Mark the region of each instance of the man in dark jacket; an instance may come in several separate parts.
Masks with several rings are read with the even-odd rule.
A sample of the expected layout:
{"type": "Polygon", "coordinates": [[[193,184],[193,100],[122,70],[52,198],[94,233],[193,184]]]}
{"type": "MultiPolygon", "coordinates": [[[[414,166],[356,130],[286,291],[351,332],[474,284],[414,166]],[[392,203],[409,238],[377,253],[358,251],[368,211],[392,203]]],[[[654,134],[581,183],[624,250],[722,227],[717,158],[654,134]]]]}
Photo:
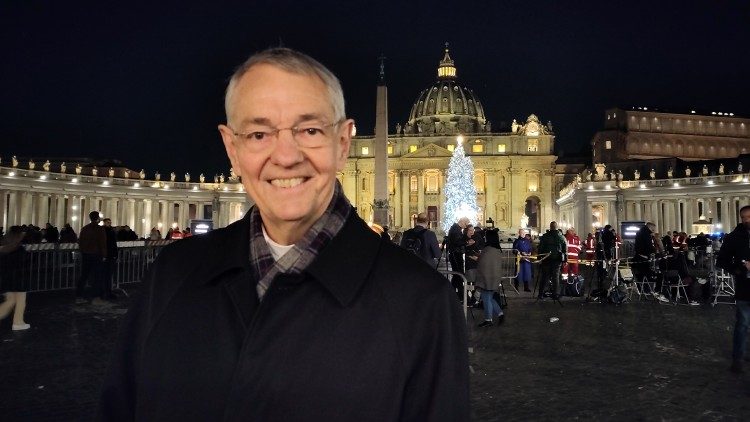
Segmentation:
{"type": "Polygon", "coordinates": [[[733,362],[730,368],[732,372],[739,373],[743,372],[742,362],[746,355],[748,327],[750,329],[750,204],[740,208],[741,223],[730,233],[726,235],[717,258],[717,265],[734,276],[735,285],[736,319],[733,337],[733,362]]]}
{"type": "Polygon", "coordinates": [[[90,223],[81,228],[80,235],[78,241],[82,258],[81,267],[81,274],[76,287],[76,302],[80,304],[88,302],[94,296],[103,297],[103,272],[107,254],[107,250],[106,235],[102,226],[99,226],[100,214],[96,211],[92,211],[89,215],[90,223]],[[93,291],[86,289],[87,283],[91,286],[93,291]]]}
{"type": "Polygon", "coordinates": [[[440,257],[440,248],[435,233],[427,228],[428,220],[426,213],[420,213],[417,215],[415,227],[405,231],[401,240],[400,246],[409,249],[409,245],[415,245],[414,239],[418,239],[419,246],[418,255],[429,264],[434,267],[438,258],[440,257]]]}
{"type": "Polygon", "coordinates": [[[558,300],[560,272],[562,264],[567,258],[566,255],[567,248],[565,239],[561,233],[557,230],[557,225],[554,221],[550,223],[550,230],[545,233],[540,239],[538,250],[538,254],[542,257],[539,282],[538,299],[542,299],[547,284],[550,280],[552,284],[552,298],[558,300]]]}
{"type": "MultiPolygon", "coordinates": [[[[466,246],[476,243],[473,239],[468,239],[464,234],[463,230],[466,228],[470,221],[467,217],[462,217],[449,228],[448,237],[448,255],[451,266],[451,270],[457,272],[464,273],[465,269],[464,255],[466,246]]],[[[460,300],[463,300],[463,278],[454,275],[452,279],[452,285],[460,300]]]]}
{"type": "Polygon", "coordinates": [[[275,48],[255,55],[238,68],[230,80],[225,99],[227,124],[218,126],[231,163],[254,204],[242,220],[202,236],[194,236],[166,247],[153,265],[122,326],[122,332],[104,385],[100,405],[100,420],[359,421],[431,420],[468,421],[468,354],[464,316],[445,278],[413,255],[392,243],[382,241],[356,214],[336,178],[348,156],[354,122],[345,118],[343,95],[337,77],[313,59],[289,49],[275,48]]]}

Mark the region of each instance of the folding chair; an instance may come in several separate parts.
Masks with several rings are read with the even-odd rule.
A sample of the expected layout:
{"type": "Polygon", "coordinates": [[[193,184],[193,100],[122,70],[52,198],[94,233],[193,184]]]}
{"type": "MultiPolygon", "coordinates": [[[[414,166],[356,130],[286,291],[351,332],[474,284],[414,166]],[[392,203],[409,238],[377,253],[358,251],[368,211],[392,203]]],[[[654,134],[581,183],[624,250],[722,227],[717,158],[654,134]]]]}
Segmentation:
{"type": "Polygon", "coordinates": [[[664,280],[662,284],[662,291],[666,290],[667,296],[673,304],[677,305],[680,299],[684,299],[686,305],[690,303],[686,289],[687,285],[685,285],[678,271],[674,270],[665,271],[664,280]],[[676,294],[672,295],[672,290],[674,289],[675,293],[676,294]]]}

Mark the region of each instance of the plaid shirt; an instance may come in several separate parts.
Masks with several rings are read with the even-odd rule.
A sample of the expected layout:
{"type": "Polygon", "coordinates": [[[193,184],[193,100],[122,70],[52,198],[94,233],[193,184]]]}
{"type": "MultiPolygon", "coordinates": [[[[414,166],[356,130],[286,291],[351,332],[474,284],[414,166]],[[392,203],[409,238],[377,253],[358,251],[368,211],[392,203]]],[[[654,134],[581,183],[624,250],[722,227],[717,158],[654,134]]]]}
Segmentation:
{"type": "Polygon", "coordinates": [[[250,260],[252,265],[254,279],[258,281],[256,287],[259,301],[261,300],[276,276],[281,273],[292,274],[298,274],[304,271],[326,245],[342,228],[351,210],[351,206],[344,194],[338,181],[336,181],[333,197],[325,212],[313,225],[303,237],[286,253],[275,262],[262,231],[262,220],[257,206],[252,207],[250,219],[250,260]]]}

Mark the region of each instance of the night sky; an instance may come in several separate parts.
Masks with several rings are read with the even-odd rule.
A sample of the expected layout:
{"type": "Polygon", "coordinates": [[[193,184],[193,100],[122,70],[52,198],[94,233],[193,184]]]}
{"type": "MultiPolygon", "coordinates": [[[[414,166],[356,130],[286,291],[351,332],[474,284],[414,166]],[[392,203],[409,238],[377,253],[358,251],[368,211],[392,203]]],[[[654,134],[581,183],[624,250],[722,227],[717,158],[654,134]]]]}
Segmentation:
{"type": "Polygon", "coordinates": [[[594,132],[602,127],[605,108],[622,105],[729,112],[750,116],[750,8],[747,1],[549,2],[506,1],[404,2],[289,2],[276,0],[189,6],[190,2],[156,2],[146,5],[103,6],[99,3],[10,1],[0,3],[0,154],[5,165],[14,154],[20,157],[83,157],[119,159],[128,167],[137,170],[214,175],[229,168],[216,126],[223,121],[223,92],[231,70],[253,52],[280,44],[306,52],[329,67],[341,79],[346,97],[348,115],[356,119],[359,134],[373,134],[378,55],[386,55],[390,130],[407,120],[410,107],[420,91],[433,84],[445,41],[449,42],[460,80],[475,91],[496,131],[533,113],[554,124],[558,153],[569,155],[586,148],[594,132]]]}

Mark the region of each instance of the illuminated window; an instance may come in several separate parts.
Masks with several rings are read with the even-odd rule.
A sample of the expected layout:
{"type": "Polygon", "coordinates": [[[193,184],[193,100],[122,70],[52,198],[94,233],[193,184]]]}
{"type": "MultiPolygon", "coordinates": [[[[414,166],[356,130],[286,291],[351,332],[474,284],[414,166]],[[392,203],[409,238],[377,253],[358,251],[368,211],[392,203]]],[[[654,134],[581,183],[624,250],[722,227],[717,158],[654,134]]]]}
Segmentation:
{"type": "Polygon", "coordinates": [[[418,188],[418,180],[416,175],[412,175],[410,178],[410,191],[413,192],[417,192],[418,188]]]}
{"type": "Polygon", "coordinates": [[[416,151],[418,147],[417,145],[410,145],[409,148],[409,152],[411,153],[416,151]]]}
{"type": "Polygon", "coordinates": [[[449,144],[448,146],[447,144],[447,149],[452,152],[455,150],[455,145],[453,144],[449,144]]]}
{"type": "Polygon", "coordinates": [[[484,145],[482,144],[473,144],[472,147],[472,152],[475,153],[482,153],[484,150],[484,145]]]}
{"type": "Polygon", "coordinates": [[[539,174],[535,172],[530,172],[527,176],[527,190],[530,192],[537,192],[539,189],[539,174]]]}
{"type": "Polygon", "coordinates": [[[437,193],[438,191],[438,173],[434,172],[431,172],[426,174],[426,191],[430,193],[437,193]]]}
{"type": "Polygon", "coordinates": [[[361,154],[364,155],[369,155],[369,147],[365,146],[364,146],[362,147],[361,148],[361,154]]]}
{"type": "Polygon", "coordinates": [[[528,139],[528,152],[537,152],[538,150],[538,139],[528,139]]]}
{"type": "Polygon", "coordinates": [[[393,153],[393,147],[392,145],[388,145],[387,148],[387,153],[388,155],[392,155],[393,153]]]}
{"type": "Polygon", "coordinates": [[[506,144],[498,144],[497,152],[500,153],[505,153],[506,151],[506,144]]]}
{"type": "Polygon", "coordinates": [[[612,147],[611,142],[610,140],[606,140],[605,143],[605,149],[609,150],[612,147]]]}

